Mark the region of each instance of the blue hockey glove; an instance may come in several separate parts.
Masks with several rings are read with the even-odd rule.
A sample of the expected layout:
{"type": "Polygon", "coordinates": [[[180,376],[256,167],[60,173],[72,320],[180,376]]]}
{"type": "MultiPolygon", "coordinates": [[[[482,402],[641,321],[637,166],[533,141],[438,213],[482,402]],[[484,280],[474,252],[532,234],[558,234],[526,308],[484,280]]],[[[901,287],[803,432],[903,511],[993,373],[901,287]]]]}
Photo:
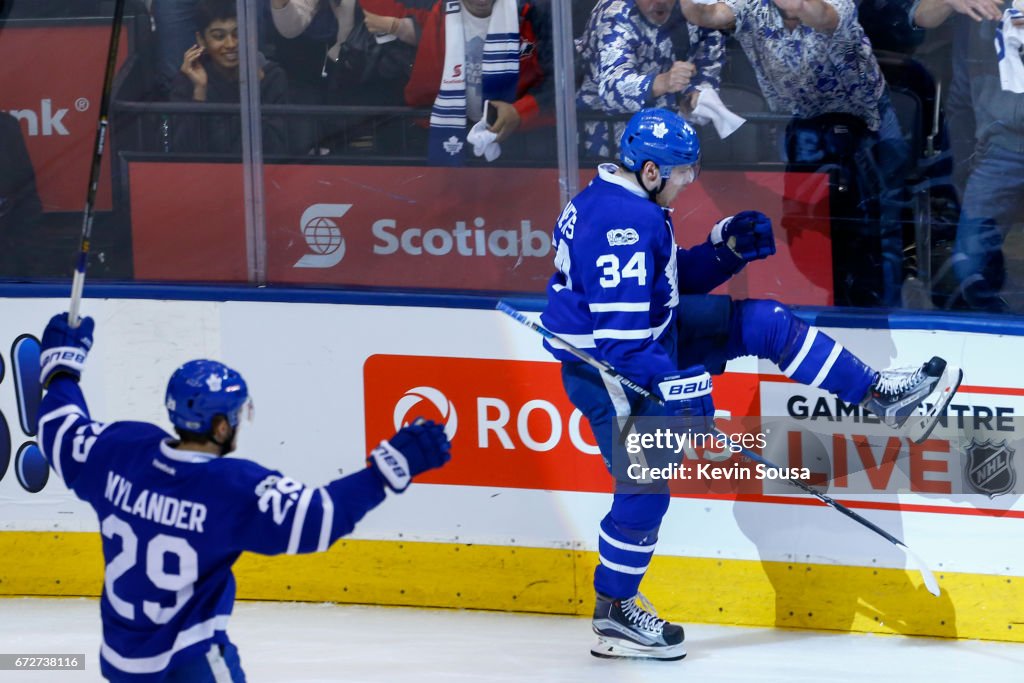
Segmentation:
{"type": "Polygon", "coordinates": [[[711,231],[710,240],[717,250],[726,247],[744,263],[765,258],[775,254],[776,250],[771,221],[765,214],[755,211],[743,211],[731,217],[723,219],[716,224],[711,231]]]}
{"type": "Polygon", "coordinates": [[[88,353],[93,343],[94,321],[91,317],[84,317],[77,328],[71,328],[67,312],[52,317],[42,335],[40,359],[40,379],[42,386],[46,387],[51,379],[58,374],[67,374],[77,381],[80,377],[88,353]]]}
{"type": "Polygon", "coordinates": [[[417,419],[413,424],[402,428],[390,439],[384,441],[368,455],[368,462],[377,469],[389,487],[396,492],[401,493],[409,486],[411,479],[422,472],[442,466],[450,459],[450,444],[442,426],[430,421],[417,419]]]}
{"type": "Polygon", "coordinates": [[[692,434],[709,433],[714,430],[714,406],[712,396],[712,382],[711,377],[704,367],[698,365],[675,372],[662,375],[655,379],[654,385],[657,393],[665,402],[665,415],[673,418],[673,428],[679,431],[685,431],[692,434]]]}

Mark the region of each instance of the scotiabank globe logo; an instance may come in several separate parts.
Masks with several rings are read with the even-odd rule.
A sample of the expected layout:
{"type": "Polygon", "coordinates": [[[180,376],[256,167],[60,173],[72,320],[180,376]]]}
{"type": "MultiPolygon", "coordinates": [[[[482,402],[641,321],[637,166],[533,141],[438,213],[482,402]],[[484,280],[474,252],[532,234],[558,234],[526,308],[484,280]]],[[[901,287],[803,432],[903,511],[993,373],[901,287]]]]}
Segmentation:
{"type": "Polygon", "coordinates": [[[423,416],[427,419],[434,419],[433,415],[423,413],[421,403],[425,401],[432,405],[444,426],[445,433],[450,440],[455,437],[458,427],[458,415],[454,405],[440,390],[429,386],[420,386],[408,390],[398,401],[395,407],[393,415],[394,427],[396,431],[417,417],[423,416]]]}
{"type": "Polygon", "coordinates": [[[311,253],[305,255],[294,264],[294,268],[329,268],[338,264],[345,255],[345,241],[340,228],[333,219],[340,219],[352,208],[352,204],[315,204],[307,207],[300,219],[300,229],[311,253]]]}

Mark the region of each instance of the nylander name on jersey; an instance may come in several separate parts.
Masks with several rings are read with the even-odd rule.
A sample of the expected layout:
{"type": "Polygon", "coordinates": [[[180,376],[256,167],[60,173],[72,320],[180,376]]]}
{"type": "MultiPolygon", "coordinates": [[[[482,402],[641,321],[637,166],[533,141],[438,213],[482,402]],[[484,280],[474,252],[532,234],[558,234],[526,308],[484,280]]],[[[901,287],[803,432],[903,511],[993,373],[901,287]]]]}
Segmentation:
{"type": "MultiPolygon", "coordinates": [[[[614,175],[616,166],[609,164],[600,166],[597,177],[564,208],[553,233],[556,271],[548,283],[548,304],[541,317],[545,326],[555,334],[615,366],[621,373],[648,387],[655,376],[678,369],[673,361],[675,332],[673,322],[679,298],[674,230],[669,212],[652,202],[638,186],[614,175]]],[[[560,360],[573,361],[572,355],[551,346],[547,347],[560,360]]]]}
{"type": "Polygon", "coordinates": [[[372,467],[314,489],[252,461],[172,448],[172,437],[154,425],[136,422],[99,423],[92,420],[78,383],[64,375],[52,380],[40,406],[40,445],[52,468],[77,497],[92,505],[98,517],[105,563],[104,584],[100,605],[103,628],[100,669],[106,678],[143,683],[162,680],[162,672],[188,657],[203,656],[213,643],[228,643],[227,624],[236,594],[231,566],[243,550],[265,554],[302,553],[326,550],[335,540],[352,531],[357,521],[385,498],[384,484],[372,467]]]}
{"type": "MultiPolygon", "coordinates": [[[[116,508],[128,514],[174,528],[202,533],[204,522],[207,516],[207,507],[201,503],[177,498],[144,489],[133,495],[133,482],[112,471],[108,471],[104,497],[116,508]]],[[[158,461],[154,460],[154,465],[159,468],[158,461]]]]}
{"type": "MultiPolygon", "coordinates": [[[[721,262],[709,240],[689,249],[677,248],[670,211],[659,206],[637,185],[615,175],[616,165],[607,163],[598,168],[598,176],[564,208],[553,232],[556,272],[547,284],[548,302],[541,318],[545,327],[569,342],[612,364],[621,374],[649,388],[656,376],[679,369],[675,358],[676,322],[680,294],[706,294],[736,273],[736,265],[721,262]]],[[[546,343],[546,347],[561,361],[578,362],[571,354],[546,343]]]]}

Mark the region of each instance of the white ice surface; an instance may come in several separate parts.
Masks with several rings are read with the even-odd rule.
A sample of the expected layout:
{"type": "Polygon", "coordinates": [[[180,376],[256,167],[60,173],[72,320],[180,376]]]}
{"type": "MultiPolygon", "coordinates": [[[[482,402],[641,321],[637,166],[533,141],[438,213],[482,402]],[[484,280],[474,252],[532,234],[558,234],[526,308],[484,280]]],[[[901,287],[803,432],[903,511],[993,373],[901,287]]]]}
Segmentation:
{"type": "MultiPolygon", "coordinates": [[[[249,682],[442,683],[499,682],[659,683],[744,681],[773,682],[891,681],[895,683],[1024,680],[1024,645],[1017,644],[697,625],[686,625],[688,657],[680,662],[614,661],[595,659],[588,653],[592,638],[588,619],[488,612],[329,605],[325,603],[238,603],[228,631],[240,652],[249,682]]],[[[93,599],[0,599],[0,653],[87,654],[87,671],[0,672],[0,681],[68,682],[101,680],[98,669],[99,625],[98,602],[93,599]]]]}

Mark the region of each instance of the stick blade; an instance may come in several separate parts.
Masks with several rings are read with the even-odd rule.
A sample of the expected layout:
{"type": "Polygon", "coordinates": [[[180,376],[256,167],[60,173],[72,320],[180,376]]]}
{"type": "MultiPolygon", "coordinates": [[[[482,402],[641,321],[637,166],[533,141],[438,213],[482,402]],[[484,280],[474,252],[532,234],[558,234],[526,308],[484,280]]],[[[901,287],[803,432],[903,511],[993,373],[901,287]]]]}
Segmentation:
{"type": "Polygon", "coordinates": [[[932,595],[939,597],[941,593],[938,583],[933,573],[923,560],[904,544],[900,544],[907,557],[910,567],[917,570],[921,575],[927,589],[932,595]]]}
{"type": "Polygon", "coordinates": [[[930,403],[933,407],[921,415],[913,416],[909,424],[909,438],[916,443],[921,443],[928,438],[959,388],[963,378],[963,371],[959,366],[947,365],[940,380],[931,394],[924,400],[925,404],[930,403]]]}

